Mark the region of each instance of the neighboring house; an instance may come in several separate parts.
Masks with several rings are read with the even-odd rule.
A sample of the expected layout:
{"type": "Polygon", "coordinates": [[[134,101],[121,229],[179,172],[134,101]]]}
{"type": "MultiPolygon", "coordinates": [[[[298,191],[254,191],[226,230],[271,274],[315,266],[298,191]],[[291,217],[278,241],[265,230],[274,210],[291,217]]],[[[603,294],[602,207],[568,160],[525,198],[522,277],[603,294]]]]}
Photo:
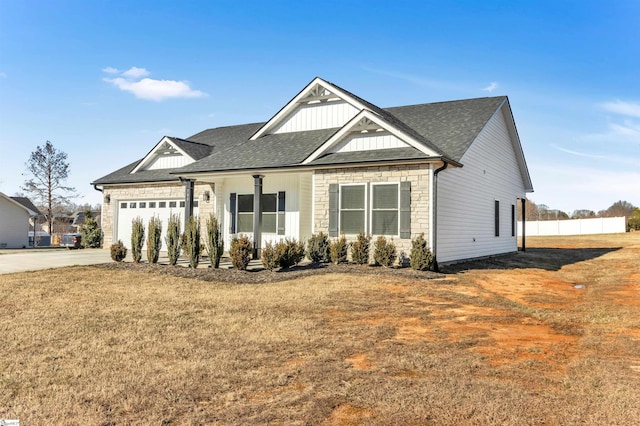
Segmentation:
{"type": "Polygon", "coordinates": [[[289,237],[305,241],[313,234],[322,231],[335,238],[343,232],[351,241],[360,230],[375,237],[382,235],[394,241],[400,252],[410,253],[412,239],[423,233],[440,263],[516,251],[516,202],[533,189],[508,100],[505,96],[405,106],[382,109],[321,78],[315,78],[267,122],[208,129],[184,139],[165,136],[142,158],[91,183],[103,192],[102,221],[106,247],[119,239],[129,247],[132,219],[139,216],[147,223],[151,216],[162,218],[164,232],[169,215],[176,212],[183,219],[193,213],[204,219],[213,212],[222,223],[226,250],[234,236],[249,235],[257,252],[267,242],[289,237]]]}
{"type": "Polygon", "coordinates": [[[41,214],[29,199],[24,197],[10,197],[0,192],[0,248],[21,248],[28,247],[29,243],[30,218],[36,218],[41,214]]]}

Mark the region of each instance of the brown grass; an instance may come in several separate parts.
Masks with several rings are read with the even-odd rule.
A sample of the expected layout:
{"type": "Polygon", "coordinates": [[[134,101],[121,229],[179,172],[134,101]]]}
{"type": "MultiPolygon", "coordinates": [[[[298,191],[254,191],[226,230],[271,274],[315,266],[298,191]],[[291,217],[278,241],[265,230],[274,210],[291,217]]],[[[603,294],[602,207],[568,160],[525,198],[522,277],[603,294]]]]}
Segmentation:
{"type": "Polygon", "coordinates": [[[446,278],[426,281],[405,276],[325,273],[272,284],[220,284],[141,270],[80,267],[0,276],[0,418],[18,418],[22,424],[254,424],[258,423],[346,425],[369,424],[631,424],[640,418],[640,233],[608,236],[559,238],[527,238],[528,252],[449,267],[446,278]]]}

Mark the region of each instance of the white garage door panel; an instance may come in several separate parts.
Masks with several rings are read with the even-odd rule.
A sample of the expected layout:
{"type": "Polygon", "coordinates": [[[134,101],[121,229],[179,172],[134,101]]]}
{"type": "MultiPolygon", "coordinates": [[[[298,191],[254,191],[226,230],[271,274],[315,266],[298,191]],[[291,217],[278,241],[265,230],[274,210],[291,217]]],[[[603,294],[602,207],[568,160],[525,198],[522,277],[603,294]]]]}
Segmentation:
{"type": "MultiPolygon", "coordinates": [[[[178,214],[180,217],[180,228],[182,233],[184,222],[184,199],[139,199],[135,200],[122,200],[118,202],[117,225],[117,231],[116,240],[121,240],[125,246],[129,249],[131,248],[131,239],[132,221],[139,216],[143,221],[145,228],[145,243],[143,247],[146,250],[146,242],[149,220],[154,216],[160,218],[162,225],[162,246],[161,250],[166,251],[166,246],[165,239],[168,222],[171,214],[178,214]]],[[[194,215],[197,215],[199,210],[197,206],[194,206],[194,215]]]]}

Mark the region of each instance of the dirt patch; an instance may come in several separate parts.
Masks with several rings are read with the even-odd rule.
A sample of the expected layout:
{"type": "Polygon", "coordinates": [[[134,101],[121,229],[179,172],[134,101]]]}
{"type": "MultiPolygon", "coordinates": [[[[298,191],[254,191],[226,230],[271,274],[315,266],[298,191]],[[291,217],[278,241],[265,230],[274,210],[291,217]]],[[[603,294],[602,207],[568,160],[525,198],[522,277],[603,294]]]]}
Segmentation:
{"type": "Polygon", "coordinates": [[[361,353],[363,354],[356,354],[344,360],[351,364],[352,364],[353,368],[359,370],[368,370],[372,369],[372,365],[369,359],[367,354],[361,353]]]}
{"type": "Polygon", "coordinates": [[[356,407],[349,404],[343,404],[334,409],[329,418],[321,424],[325,426],[351,426],[362,425],[362,424],[372,420],[374,416],[373,410],[369,409],[356,407]]]}

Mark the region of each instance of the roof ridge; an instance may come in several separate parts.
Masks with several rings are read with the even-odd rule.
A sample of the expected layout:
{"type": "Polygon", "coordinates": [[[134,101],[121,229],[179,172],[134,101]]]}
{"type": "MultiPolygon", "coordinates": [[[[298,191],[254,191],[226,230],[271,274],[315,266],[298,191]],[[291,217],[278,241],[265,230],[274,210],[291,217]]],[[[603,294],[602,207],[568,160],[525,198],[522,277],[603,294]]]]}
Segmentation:
{"type": "Polygon", "coordinates": [[[489,99],[507,98],[507,95],[501,95],[499,96],[494,96],[480,97],[461,99],[444,101],[430,102],[420,103],[416,104],[402,105],[391,106],[382,108],[381,109],[385,110],[397,108],[412,107],[422,106],[427,105],[435,105],[451,103],[470,101],[489,99]]]}

